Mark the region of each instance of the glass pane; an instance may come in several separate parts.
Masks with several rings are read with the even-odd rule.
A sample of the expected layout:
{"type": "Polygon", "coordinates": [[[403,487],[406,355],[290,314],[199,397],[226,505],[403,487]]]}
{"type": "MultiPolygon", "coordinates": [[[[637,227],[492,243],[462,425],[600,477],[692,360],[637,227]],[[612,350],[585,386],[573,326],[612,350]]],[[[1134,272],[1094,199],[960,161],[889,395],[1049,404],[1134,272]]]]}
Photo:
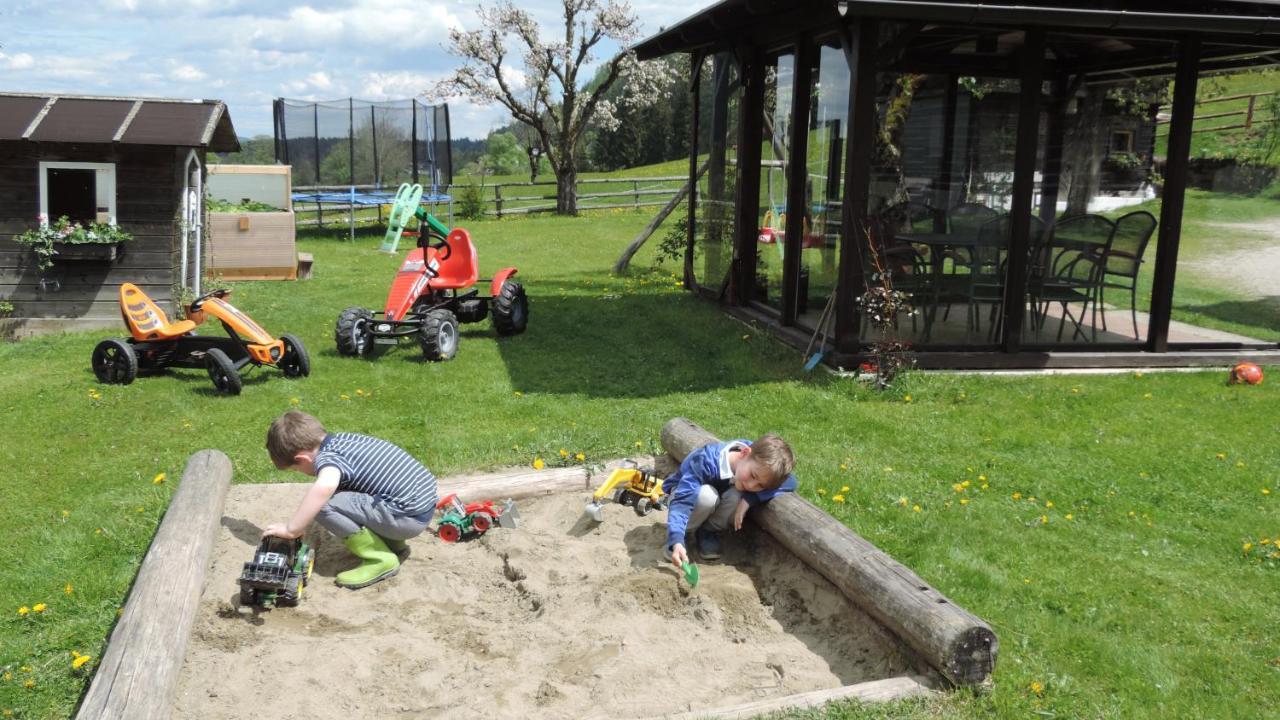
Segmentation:
{"type": "Polygon", "coordinates": [[[760,182],[760,211],[756,276],[753,298],[766,303],[772,308],[780,310],[782,305],[783,260],[784,236],[787,214],[789,138],[794,92],[795,54],[789,52],[777,56],[765,65],[764,114],[762,137],[760,182]]]}
{"type": "Polygon", "coordinates": [[[734,234],[734,203],[737,183],[736,146],[741,89],[738,69],[731,53],[720,53],[707,58],[703,63],[699,77],[698,160],[701,173],[698,185],[694,239],[694,276],[700,286],[716,290],[722,285],[731,266],[734,234]]]}
{"type": "MultiPolygon", "coordinates": [[[[1280,160],[1280,95],[1266,94],[1280,89],[1280,72],[1269,71],[1199,78],[1188,181],[1178,254],[1169,342],[1226,342],[1250,345],[1280,342],[1280,208],[1280,193],[1276,193],[1276,165],[1280,160]]],[[[1158,147],[1163,155],[1169,124],[1160,123],[1158,147]]],[[[1161,119],[1168,117],[1171,107],[1160,107],[1161,119]]],[[[1150,274],[1149,263],[1143,273],[1150,274]]]]}
{"type": "MultiPolygon", "coordinates": [[[[806,196],[808,200],[798,294],[798,325],[816,330],[827,301],[835,294],[838,260],[843,234],[841,205],[843,189],[843,175],[850,75],[846,56],[837,43],[833,41],[820,46],[812,76],[812,95],[809,119],[806,196]]],[[[829,323],[834,324],[834,313],[830,313],[829,323]]]]}

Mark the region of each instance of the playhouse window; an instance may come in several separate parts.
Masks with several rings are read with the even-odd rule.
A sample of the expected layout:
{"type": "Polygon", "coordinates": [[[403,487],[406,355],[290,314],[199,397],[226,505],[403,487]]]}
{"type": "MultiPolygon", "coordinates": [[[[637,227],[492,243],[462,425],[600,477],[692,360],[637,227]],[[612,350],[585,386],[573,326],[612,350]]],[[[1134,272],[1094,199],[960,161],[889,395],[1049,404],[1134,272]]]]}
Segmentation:
{"type": "Polygon", "coordinates": [[[1111,135],[1110,150],[1113,153],[1132,153],[1134,150],[1134,138],[1132,130],[1114,130],[1111,135]]]}
{"type": "Polygon", "coordinates": [[[116,223],[115,164],[104,163],[41,162],[40,167],[40,212],[52,220],[65,216],[79,223],[103,222],[116,223]]]}

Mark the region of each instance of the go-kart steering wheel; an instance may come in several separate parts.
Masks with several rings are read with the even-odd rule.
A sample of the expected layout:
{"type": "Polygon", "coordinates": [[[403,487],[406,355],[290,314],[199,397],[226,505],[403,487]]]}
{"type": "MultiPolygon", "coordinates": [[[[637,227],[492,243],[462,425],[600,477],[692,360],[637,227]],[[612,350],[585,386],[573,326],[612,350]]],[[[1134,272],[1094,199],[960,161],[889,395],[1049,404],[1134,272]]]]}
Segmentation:
{"type": "Polygon", "coordinates": [[[437,260],[442,262],[448,259],[452,253],[452,249],[446,237],[433,230],[427,230],[419,236],[419,246],[424,248],[431,247],[437,250],[437,260]],[[439,242],[433,244],[429,241],[434,238],[439,242]]]}
{"type": "Polygon", "coordinates": [[[205,301],[212,297],[223,298],[229,295],[231,291],[230,289],[220,288],[201,295],[191,303],[190,308],[192,312],[198,311],[205,301]]]}

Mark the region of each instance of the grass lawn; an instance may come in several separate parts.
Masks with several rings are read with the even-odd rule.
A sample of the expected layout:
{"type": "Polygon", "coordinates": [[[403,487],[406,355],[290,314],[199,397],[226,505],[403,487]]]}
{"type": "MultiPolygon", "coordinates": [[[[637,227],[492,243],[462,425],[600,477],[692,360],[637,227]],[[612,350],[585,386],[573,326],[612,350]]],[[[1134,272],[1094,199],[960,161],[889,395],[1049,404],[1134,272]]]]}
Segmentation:
{"type": "MultiPolygon", "coordinates": [[[[87,362],[94,343],[117,332],[71,334],[0,345],[0,494],[0,543],[8,557],[0,567],[0,713],[21,718],[67,718],[83,690],[189,454],[216,447],[233,459],[237,484],[304,479],[273,470],[262,444],[270,420],[294,406],[315,414],[332,429],[364,432],[393,439],[443,475],[487,467],[562,462],[559,450],[585,453],[588,462],[658,450],[657,432],[667,418],[684,414],[724,437],[778,431],[795,446],[802,492],[994,626],[1002,646],[992,691],[869,709],[846,704],[788,717],[1255,717],[1280,704],[1280,563],[1257,553],[1280,535],[1279,375],[1258,387],[1226,387],[1223,372],[1070,377],[910,376],[896,393],[876,394],[857,382],[801,371],[802,357],[680,291],[669,270],[613,278],[607,269],[650,215],[627,212],[572,219],[545,217],[471,223],[484,273],[506,264],[518,265],[533,302],[528,333],[498,341],[487,324],[466,327],[455,361],[426,364],[412,345],[370,361],[337,357],[331,336],[335,317],[346,305],[380,306],[398,261],[377,253],[375,233],[345,243],[345,228],[303,236],[299,247],[315,256],[315,278],[301,283],[237,283],[231,300],[274,333],[298,333],[312,351],[313,375],[297,382],[259,370],[239,397],[217,397],[203,372],[177,371],[122,387],[97,385],[87,362]],[[93,658],[76,671],[73,652],[93,658]]],[[[650,246],[634,262],[642,269],[653,260],[650,246]]]]}

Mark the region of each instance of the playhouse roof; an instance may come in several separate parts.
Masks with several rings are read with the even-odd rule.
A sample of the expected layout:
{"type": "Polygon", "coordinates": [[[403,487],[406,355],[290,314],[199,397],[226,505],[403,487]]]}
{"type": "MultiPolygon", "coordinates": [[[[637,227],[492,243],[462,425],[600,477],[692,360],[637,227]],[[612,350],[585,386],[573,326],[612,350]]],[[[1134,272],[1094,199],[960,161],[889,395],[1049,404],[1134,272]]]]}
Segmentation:
{"type": "Polygon", "coordinates": [[[46,94],[0,93],[0,140],[24,140],[36,142],[114,143],[140,145],[164,145],[205,148],[217,152],[238,151],[239,145],[226,105],[220,100],[198,100],[46,94]]]}

